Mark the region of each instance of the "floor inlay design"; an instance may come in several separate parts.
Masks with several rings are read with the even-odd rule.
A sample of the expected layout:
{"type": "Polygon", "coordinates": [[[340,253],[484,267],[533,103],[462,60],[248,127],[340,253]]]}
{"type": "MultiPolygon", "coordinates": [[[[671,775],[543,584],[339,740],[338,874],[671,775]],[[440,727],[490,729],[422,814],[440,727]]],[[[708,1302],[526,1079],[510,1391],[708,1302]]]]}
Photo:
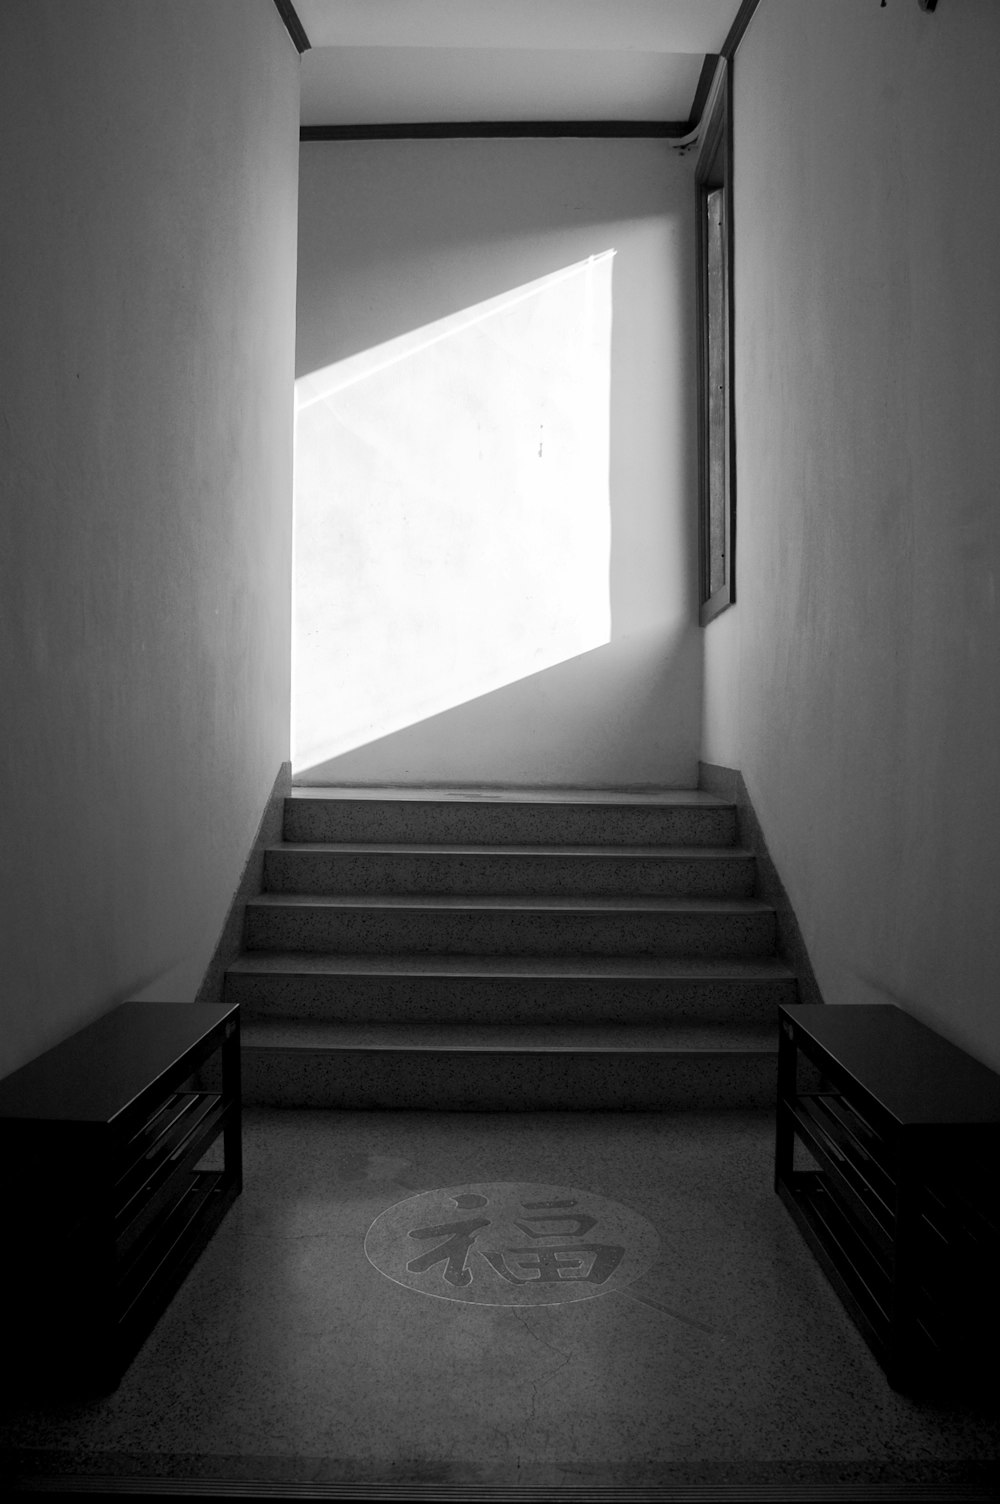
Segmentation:
{"type": "Polygon", "coordinates": [[[648,1270],[658,1255],[659,1239],[651,1223],[630,1209],[591,1191],[562,1186],[516,1182],[488,1182],[425,1191],[389,1207],[371,1224],[365,1239],[365,1253],[372,1265],[388,1278],[419,1293],[449,1300],[496,1306],[548,1305],[594,1298],[628,1286],[648,1270]]]}

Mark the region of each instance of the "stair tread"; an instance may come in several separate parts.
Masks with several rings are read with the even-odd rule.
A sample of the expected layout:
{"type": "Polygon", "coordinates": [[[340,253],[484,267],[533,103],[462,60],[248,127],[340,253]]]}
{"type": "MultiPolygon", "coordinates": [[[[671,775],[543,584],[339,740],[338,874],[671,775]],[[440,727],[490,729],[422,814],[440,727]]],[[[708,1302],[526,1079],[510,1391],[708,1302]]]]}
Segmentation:
{"type": "Polygon", "coordinates": [[[266,847],[267,854],[306,853],[341,855],[461,855],[499,857],[546,857],[651,858],[677,860],[753,859],[753,853],[745,848],[733,846],[675,846],[553,845],[507,845],[442,843],[368,842],[283,842],[266,847]]]}
{"type": "Polygon", "coordinates": [[[632,805],[674,807],[732,808],[732,802],[698,789],[632,791],[610,789],[507,788],[383,786],[311,786],[297,785],[291,789],[289,797],[294,800],[373,801],[393,801],[413,803],[461,802],[479,804],[517,805],[522,804],[632,805]]]}
{"type": "Polygon", "coordinates": [[[247,908],[321,908],[459,910],[486,912],[497,910],[551,911],[600,913],[605,912],[627,913],[632,912],[758,914],[773,914],[773,906],[762,900],[751,898],[688,898],[648,896],[473,895],[294,894],[265,893],[247,900],[247,908]]]}
{"type": "Polygon", "coordinates": [[[283,1019],[246,1022],[241,1031],[243,1047],[316,1051],[357,1050],[381,1050],[479,1052],[691,1053],[695,1052],[775,1054],[777,1049],[776,1025],[714,1025],[585,1024],[365,1023],[283,1019]]]}
{"type": "Polygon", "coordinates": [[[448,954],[352,954],[325,952],[279,952],[258,951],[241,953],[228,967],[229,972],[260,974],[310,973],[347,976],[361,974],[389,976],[404,975],[479,978],[490,976],[583,980],[599,977],[663,980],[696,979],[723,980],[791,980],[796,974],[779,958],[722,958],[638,956],[486,955],[448,954]]]}

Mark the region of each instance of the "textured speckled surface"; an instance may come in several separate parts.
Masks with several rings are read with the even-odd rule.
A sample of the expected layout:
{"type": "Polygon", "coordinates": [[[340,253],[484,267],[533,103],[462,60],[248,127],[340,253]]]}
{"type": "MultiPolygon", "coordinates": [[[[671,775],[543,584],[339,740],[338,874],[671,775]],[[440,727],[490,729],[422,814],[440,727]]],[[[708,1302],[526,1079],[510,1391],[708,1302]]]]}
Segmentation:
{"type": "Polygon", "coordinates": [[[776,1099],[777,1057],[773,1029],[766,1025],[441,1025],[352,1025],[296,1021],[250,1022],[243,1030],[243,1090],[247,1102],[295,1106],[469,1111],[602,1110],[770,1107],[776,1099]]]}
{"type": "Polygon", "coordinates": [[[628,795],[611,791],[300,789],[286,801],[285,841],[267,852],[264,893],[246,904],[245,952],[228,976],[227,997],[246,1006],[244,1054],[246,1100],[271,1105],[435,1110],[636,1109],[764,1106],[774,1102],[777,1005],[797,998],[793,976],[774,958],[774,912],[754,896],[754,858],[734,845],[731,806],[696,789],[628,795]],[[615,1027],[614,1051],[594,1031],[615,1027]]]}
{"type": "Polygon", "coordinates": [[[264,894],[246,904],[246,948],[365,953],[409,952],[514,954],[765,955],[774,952],[774,912],[755,899],[575,898],[493,898],[316,896],[293,894],[264,894]]]}
{"type": "Polygon", "coordinates": [[[774,958],[743,959],[622,957],[356,956],[334,954],[252,952],[240,957],[229,970],[227,998],[240,1004],[244,1019],[287,1018],[396,1022],[455,1021],[490,1023],[513,1022],[722,1022],[775,1024],[778,1004],[796,1002],[796,980],[786,966],[774,958]]]}
{"type": "Polygon", "coordinates": [[[755,868],[753,854],[734,848],[482,847],[307,843],[287,843],[269,848],[265,855],[266,890],[291,893],[446,894],[638,895],[694,897],[748,897],[754,892],[755,868]]]}
{"type": "Polygon", "coordinates": [[[723,1481],[954,1481],[989,1477],[999,1438],[995,1404],[985,1397],[920,1402],[892,1391],[771,1190],[772,1121],[768,1113],[472,1116],[251,1111],[246,1115],[246,1189],[113,1396],[77,1403],[7,1408],[3,1431],[8,1465],[44,1472],[115,1472],[258,1479],[519,1482],[526,1486],[723,1481]],[[389,1206],[425,1190],[491,1181],[522,1181],[578,1187],[621,1203],[654,1226],[660,1255],[635,1284],[597,1298],[551,1306],[489,1307],[433,1298],[391,1282],[364,1258],[365,1232],[389,1206]]]}
{"type": "Polygon", "coordinates": [[[734,806],[698,790],[618,797],[602,791],[572,791],[563,796],[553,791],[445,791],[409,790],[384,791],[296,789],[285,805],[284,839],[291,842],[316,841],[334,842],[355,841],[512,844],[685,845],[724,846],[735,840],[735,811],[734,806]]]}

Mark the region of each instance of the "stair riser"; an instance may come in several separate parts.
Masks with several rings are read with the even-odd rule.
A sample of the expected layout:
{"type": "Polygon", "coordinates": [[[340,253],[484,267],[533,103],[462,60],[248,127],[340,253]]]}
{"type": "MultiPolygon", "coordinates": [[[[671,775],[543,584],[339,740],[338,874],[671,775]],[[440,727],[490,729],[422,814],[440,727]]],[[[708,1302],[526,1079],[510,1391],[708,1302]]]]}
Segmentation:
{"type": "Polygon", "coordinates": [[[513,845],[672,845],[726,846],[736,841],[735,812],[731,807],[534,804],[307,799],[289,799],[285,801],[284,840],[292,842],[368,842],[513,845]]]}
{"type": "Polygon", "coordinates": [[[265,853],[264,883],[266,891],[286,893],[418,895],[499,895],[602,896],[747,897],[753,894],[755,876],[753,856],[674,858],[631,858],[503,855],[499,852],[486,855],[387,854],[308,852],[278,850],[265,853]]]}
{"type": "Polygon", "coordinates": [[[416,1055],[398,1051],[314,1051],[244,1047],[242,1054],[243,1099],[253,1105],[355,1109],[480,1111],[741,1109],[773,1106],[776,1094],[776,1057],[769,1054],[613,1055],[423,1051],[416,1055]]]}
{"type": "Polygon", "coordinates": [[[414,953],[521,955],[636,955],[750,957],[772,954],[775,941],[774,918],[769,912],[668,914],[633,911],[625,914],[519,910],[473,911],[402,909],[343,909],[321,906],[269,907],[265,903],[247,906],[245,944],[249,950],[336,952],[349,954],[414,953]]]}
{"type": "Polygon", "coordinates": [[[794,1004],[797,996],[795,980],[782,981],[602,979],[572,980],[524,977],[470,978],[414,976],[320,976],[313,974],[260,975],[229,973],[226,982],[226,1003],[239,1003],[246,1018],[326,1019],[362,1023],[375,1019],[381,1023],[465,1022],[489,1025],[547,1023],[648,1023],[679,1022],[752,1024],[774,1022],[779,1004],[794,1004]]]}

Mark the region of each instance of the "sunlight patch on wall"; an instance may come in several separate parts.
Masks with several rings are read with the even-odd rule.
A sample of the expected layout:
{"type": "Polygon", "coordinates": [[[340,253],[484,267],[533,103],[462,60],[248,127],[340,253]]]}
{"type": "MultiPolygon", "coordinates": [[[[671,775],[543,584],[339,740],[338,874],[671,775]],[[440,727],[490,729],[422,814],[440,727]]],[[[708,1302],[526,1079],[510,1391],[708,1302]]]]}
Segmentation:
{"type": "Polygon", "coordinates": [[[293,642],[293,768],[299,771],[609,642],[609,421],[613,251],[608,251],[302,378],[296,384],[295,548],[293,642]]]}

